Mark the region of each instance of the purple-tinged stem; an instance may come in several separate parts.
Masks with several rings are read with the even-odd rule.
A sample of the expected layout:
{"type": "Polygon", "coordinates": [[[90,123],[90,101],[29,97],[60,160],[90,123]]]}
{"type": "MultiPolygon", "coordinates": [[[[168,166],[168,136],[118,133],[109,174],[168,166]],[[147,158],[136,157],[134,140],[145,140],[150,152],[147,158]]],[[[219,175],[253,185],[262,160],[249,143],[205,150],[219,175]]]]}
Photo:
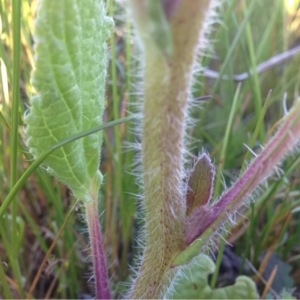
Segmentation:
{"type": "Polygon", "coordinates": [[[168,20],[169,19],[170,19],[178,7],[180,3],[183,0],[162,0],[162,3],[165,14],[168,20]]]}
{"type": "Polygon", "coordinates": [[[299,143],[300,139],[300,100],[297,100],[294,106],[289,113],[285,116],[281,122],[281,126],[273,137],[258,156],[253,161],[248,168],[238,180],[234,184],[231,188],[227,190],[213,206],[200,207],[189,219],[186,226],[186,243],[189,244],[201,235],[205,231],[212,226],[217,229],[228,220],[228,216],[236,212],[254,192],[258,186],[266,180],[276,169],[285,156],[291,152],[299,143]]]}
{"type": "Polygon", "coordinates": [[[98,209],[96,197],[93,200],[86,203],[85,205],[86,211],[86,215],[88,227],[92,252],[94,271],[95,281],[96,295],[96,299],[111,299],[111,294],[109,286],[109,281],[107,272],[106,261],[106,255],[105,255],[103,239],[101,231],[101,227],[99,219],[98,209]]]}

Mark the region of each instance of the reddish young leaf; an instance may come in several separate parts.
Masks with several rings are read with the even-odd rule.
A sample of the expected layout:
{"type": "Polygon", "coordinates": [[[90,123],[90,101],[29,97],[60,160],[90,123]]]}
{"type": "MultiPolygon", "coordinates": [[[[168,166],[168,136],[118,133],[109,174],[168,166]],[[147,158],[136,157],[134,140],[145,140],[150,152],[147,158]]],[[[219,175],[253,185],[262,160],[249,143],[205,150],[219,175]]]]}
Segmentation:
{"type": "Polygon", "coordinates": [[[209,203],[212,195],[215,175],[215,168],[211,161],[209,156],[207,154],[203,153],[198,159],[195,164],[190,174],[188,181],[188,188],[186,196],[187,206],[187,215],[191,215],[191,214],[197,207],[202,206],[209,203]]]}

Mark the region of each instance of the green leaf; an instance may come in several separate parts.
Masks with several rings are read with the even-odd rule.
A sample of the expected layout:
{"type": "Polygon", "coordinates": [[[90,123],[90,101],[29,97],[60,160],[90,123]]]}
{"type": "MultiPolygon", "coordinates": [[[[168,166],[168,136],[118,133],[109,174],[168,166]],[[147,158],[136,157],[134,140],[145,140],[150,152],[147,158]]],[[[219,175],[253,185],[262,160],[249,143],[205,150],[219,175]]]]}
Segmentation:
{"type": "Polygon", "coordinates": [[[257,299],[259,298],[257,293],[255,283],[249,278],[245,276],[239,276],[234,285],[215,289],[212,289],[208,282],[208,275],[214,272],[215,264],[208,256],[201,254],[192,260],[190,264],[177,274],[173,281],[164,298],[167,299],[257,299]]]}
{"type": "MultiPolygon", "coordinates": [[[[36,91],[36,95],[32,97],[30,111],[25,117],[27,140],[28,145],[35,158],[48,151],[52,146],[73,135],[102,124],[102,116],[104,108],[105,82],[107,58],[106,42],[112,25],[112,20],[105,16],[105,9],[102,1],[96,0],[50,0],[52,1],[42,0],[39,4],[37,15],[35,33],[35,50],[36,66],[32,76],[32,83],[36,91]]],[[[87,200],[91,187],[100,186],[102,179],[102,175],[98,170],[100,159],[100,150],[102,142],[102,133],[96,133],[55,150],[45,161],[46,168],[61,181],[70,187],[77,198],[87,200]]]]}

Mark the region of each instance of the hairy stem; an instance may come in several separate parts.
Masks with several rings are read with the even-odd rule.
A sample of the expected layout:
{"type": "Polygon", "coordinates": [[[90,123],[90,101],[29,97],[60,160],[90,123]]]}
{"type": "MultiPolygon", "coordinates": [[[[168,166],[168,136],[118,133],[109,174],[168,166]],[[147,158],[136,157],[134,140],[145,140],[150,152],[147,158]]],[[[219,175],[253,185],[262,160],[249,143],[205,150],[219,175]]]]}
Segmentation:
{"type": "Polygon", "coordinates": [[[111,299],[111,295],[109,285],[109,281],[107,272],[106,261],[103,239],[101,231],[101,227],[99,219],[97,197],[97,193],[92,192],[92,200],[85,203],[86,215],[89,233],[92,255],[94,270],[95,281],[96,293],[96,299],[111,299]]]}
{"type": "Polygon", "coordinates": [[[144,74],[143,142],[142,150],[143,158],[143,171],[145,202],[146,233],[146,245],[139,273],[131,292],[130,298],[160,298],[173,275],[169,270],[173,257],[184,248],[184,226],[186,211],[185,193],[183,185],[184,135],[186,124],[188,100],[188,94],[191,86],[193,65],[195,60],[197,47],[205,13],[209,5],[209,1],[198,0],[190,1],[179,1],[169,20],[172,45],[166,45],[147,32],[147,21],[155,25],[155,20],[147,20],[147,6],[146,1],[131,0],[134,15],[139,32],[143,42],[145,59],[144,74]]]}
{"type": "Polygon", "coordinates": [[[259,185],[265,181],[271,174],[275,172],[279,165],[287,155],[299,145],[300,137],[300,99],[298,99],[288,114],[281,120],[281,125],[276,133],[266,145],[260,154],[256,157],[243,174],[233,185],[230,189],[229,188],[211,208],[207,207],[205,215],[201,219],[195,215],[195,220],[198,218],[197,226],[196,224],[190,226],[194,230],[190,230],[187,239],[187,243],[190,243],[204,232],[212,227],[216,229],[228,220],[228,216],[237,211],[255,191],[259,185]]]}
{"type": "Polygon", "coordinates": [[[263,150],[253,161],[241,177],[227,192],[222,195],[220,199],[215,205],[213,209],[222,213],[231,212],[233,207],[241,205],[243,200],[251,195],[260,184],[265,181],[266,178],[272,174],[287,155],[299,144],[300,138],[300,100],[298,99],[290,112],[282,119],[280,127],[276,133],[266,145],[263,150]]]}

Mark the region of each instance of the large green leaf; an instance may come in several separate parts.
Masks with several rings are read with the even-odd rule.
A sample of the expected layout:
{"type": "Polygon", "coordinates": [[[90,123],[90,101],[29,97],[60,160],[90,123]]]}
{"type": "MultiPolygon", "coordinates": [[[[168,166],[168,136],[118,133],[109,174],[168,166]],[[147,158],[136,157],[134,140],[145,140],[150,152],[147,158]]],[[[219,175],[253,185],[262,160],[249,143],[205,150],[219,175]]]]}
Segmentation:
{"type": "MultiPolygon", "coordinates": [[[[105,16],[105,9],[102,0],[40,0],[38,9],[35,30],[35,59],[36,65],[32,75],[32,83],[37,93],[31,99],[31,105],[29,113],[25,116],[26,132],[28,139],[28,145],[35,158],[47,151],[52,146],[72,135],[102,124],[102,117],[104,106],[105,80],[107,59],[106,40],[112,25],[111,19],[105,16]]],[[[76,197],[83,200],[87,200],[92,188],[99,187],[103,176],[98,170],[100,158],[100,150],[102,142],[102,133],[96,133],[64,146],[57,150],[45,160],[46,169],[71,188],[76,197]]]]}
{"type": "Polygon", "coordinates": [[[183,271],[179,271],[166,294],[164,298],[169,299],[257,299],[259,298],[257,293],[255,283],[249,278],[245,276],[239,276],[234,285],[215,289],[212,289],[208,282],[208,275],[214,272],[215,268],[215,264],[208,256],[201,254],[194,258],[188,266],[183,271]]]}

